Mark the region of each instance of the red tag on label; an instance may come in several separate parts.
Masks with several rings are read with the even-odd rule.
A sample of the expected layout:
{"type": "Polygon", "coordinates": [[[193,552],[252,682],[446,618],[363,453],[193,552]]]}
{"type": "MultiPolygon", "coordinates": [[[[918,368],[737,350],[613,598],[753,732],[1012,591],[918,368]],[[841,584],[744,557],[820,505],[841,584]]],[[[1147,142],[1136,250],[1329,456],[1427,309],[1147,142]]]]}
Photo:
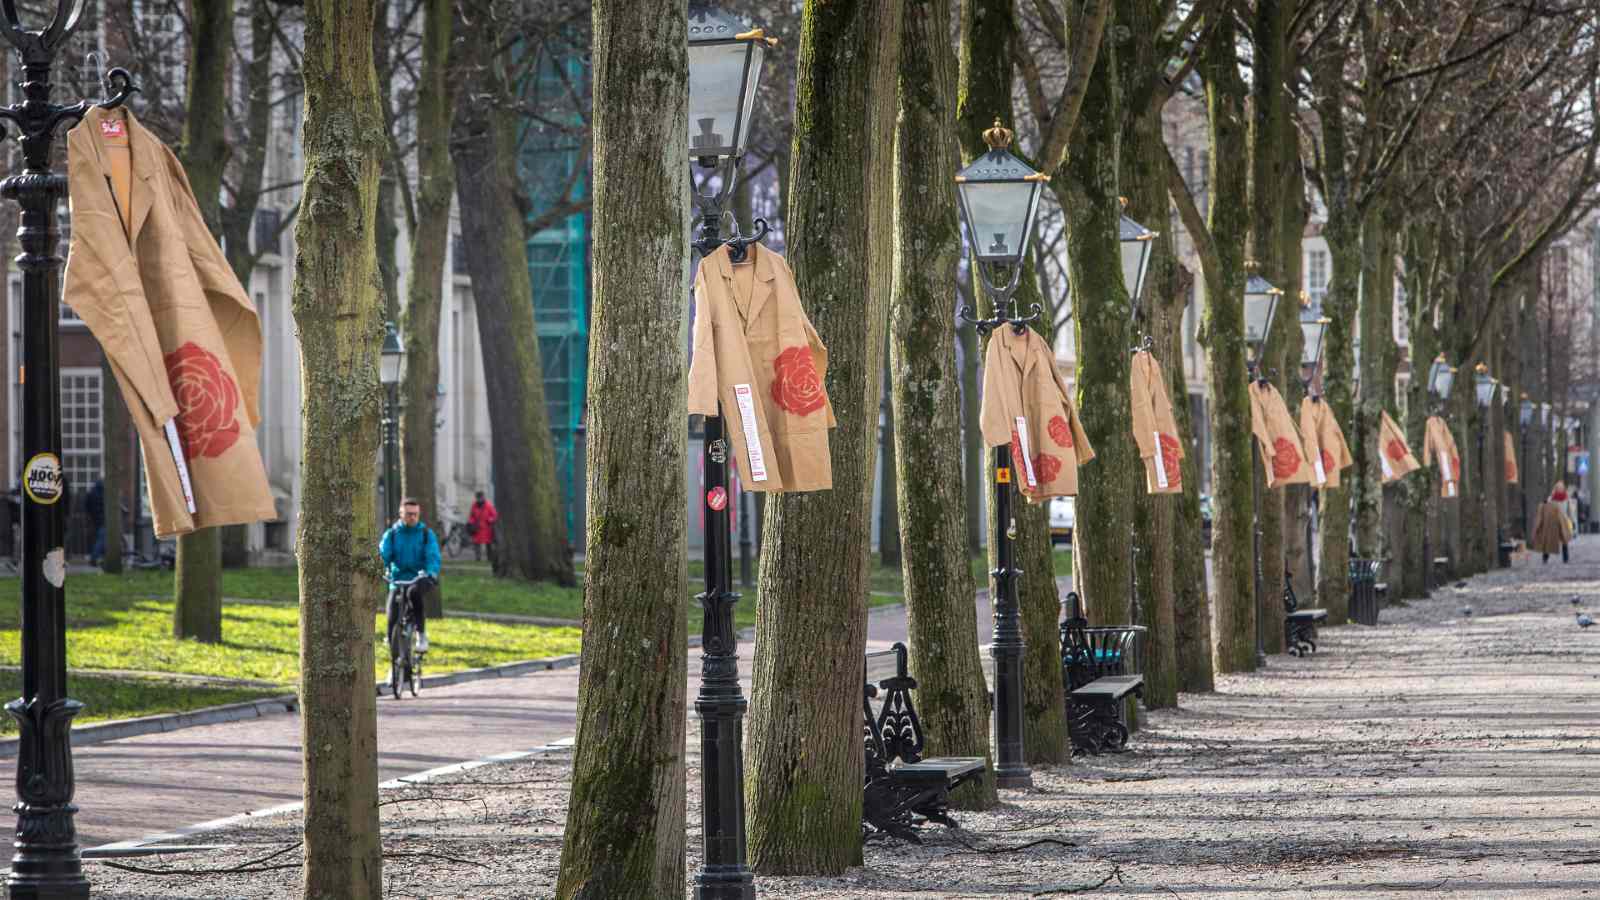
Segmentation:
{"type": "Polygon", "coordinates": [[[706,502],[708,507],[714,511],[721,511],[727,506],[727,493],[724,487],[718,486],[710,490],[706,495],[706,502]]]}
{"type": "Polygon", "coordinates": [[[119,119],[101,119],[100,126],[103,138],[121,138],[126,136],[125,123],[119,119]]]}

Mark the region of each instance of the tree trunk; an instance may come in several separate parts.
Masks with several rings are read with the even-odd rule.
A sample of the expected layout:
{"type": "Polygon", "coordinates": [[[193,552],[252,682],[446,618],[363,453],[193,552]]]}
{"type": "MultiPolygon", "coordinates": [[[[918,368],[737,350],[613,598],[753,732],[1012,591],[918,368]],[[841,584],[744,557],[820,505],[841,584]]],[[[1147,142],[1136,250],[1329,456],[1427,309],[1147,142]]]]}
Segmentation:
{"type": "MultiPolygon", "coordinates": [[[[123,570],[123,505],[130,492],[130,475],[128,461],[130,426],[129,413],[120,390],[102,390],[102,413],[104,421],[105,448],[104,455],[104,477],[102,490],[104,517],[104,546],[101,567],[106,574],[121,574],[123,570]]],[[[108,360],[102,362],[102,385],[112,385],[115,377],[108,360]]]]}
{"type": "Polygon", "coordinates": [[[597,347],[629,346],[628,352],[595,354],[590,371],[587,447],[587,569],[576,747],[557,898],[653,898],[682,895],[685,881],[685,735],[687,558],[685,540],[687,422],[685,361],[687,280],[687,67],[685,3],[645,6],[627,0],[597,0],[592,9],[594,85],[594,310],[592,339],[597,347]]]}
{"type": "Polygon", "coordinates": [[[1213,493],[1215,502],[1213,548],[1217,611],[1217,664],[1220,672],[1252,671],[1255,667],[1256,604],[1254,594],[1251,481],[1260,465],[1253,465],[1251,420],[1247,388],[1242,299],[1245,282],[1244,253],[1249,227],[1247,170],[1237,162],[1247,156],[1244,105],[1245,86],[1240,81],[1234,47],[1235,29],[1231,21],[1218,25],[1204,50],[1199,69],[1206,84],[1210,141],[1210,183],[1209,226],[1216,255],[1215,272],[1207,271],[1204,330],[1210,375],[1208,385],[1213,435],[1213,493]]]}
{"type": "MultiPolygon", "coordinates": [[[[213,234],[221,234],[220,192],[229,150],[225,137],[228,52],[232,35],[233,0],[195,0],[191,4],[191,34],[184,128],[178,156],[186,171],[202,215],[213,234]]],[[[179,537],[175,572],[173,636],[220,643],[222,633],[221,572],[221,535],[219,529],[205,528],[179,537]]]]}
{"type": "MultiPolygon", "coordinates": [[[[954,345],[950,339],[953,291],[961,245],[953,173],[959,165],[954,126],[954,57],[948,45],[949,5],[941,0],[907,0],[900,62],[899,119],[896,136],[895,278],[889,323],[893,408],[903,427],[896,428],[893,461],[906,485],[916,487],[898,494],[904,541],[903,567],[912,671],[919,682],[918,704],[929,756],[989,756],[989,705],[971,602],[975,587],[967,555],[960,394],[954,345]]],[[[951,799],[961,809],[986,809],[999,803],[991,766],[982,779],[960,789],[951,799]]]]}
{"type": "Polygon", "coordinates": [[[378,830],[373,633],[381,583],[373,548],[378,541],[372,463],[377,453],[380,398],[377,376],[383,327],[373,238],[379,168],[384,144],[371,46],[372,0],[306,0],[303,66],[305,93],[303,212],[296,223],[297,254],[292,299],[302,362],[302,510],[297,539],[301,642],[301,734],[304,759],[304,900],[367,900],[382,896],[382,864],[378,830]]]}
{"type": "Polygon", "coordinates": [[[753,681],[746,790],[749,801],[749,847],[753,866],[759,873],[837,874],[861,862],[861,677],[865,638],[866,567],[877,434],[876,419],[887,300],[893,274],[893,135],[900,4],[851,0],[826,6],[807,3],[800,45],[788,225],[790,259],[799,291],[829,357],[827,387],[838,425],[831,433],[832,491],[774,494],[767,502],[753,681]]]}
{"type": "MultiPolygon", "coordinates": [[[[984,549],[984,492],[985,452],[980,425],[979,360],[979,343],[975,328],[959,327],[955,329],[954,344],[957,348],[960,385],[963,496],[966,515],[966,546],[969,554],[975,555],[984,549]]],[[[969,298],[974,287],[970,271],[965,275],[969,298]]]]}
{"type": "MultiPolygon", "coordinates": [[[[1010,505],[1018,536],[1012,545],[1016,567],[1024,573],[1018,580],[1018,602],[1025,649],[1023,661],[1024,754],[1028,764],[1053,765],[1070,761],[1059,653],[1060,595],[1056,585],[1047,504],[1028,504],[1013,486],[1010,505]]],[[[958,79],[957,134],[965,163],[988,151],[981,134],[997,118],[1012,120],[1010,42],[1014,22],[1011,4],[1002,0],[974,0],[962,4],[958,79]]],[[[975,435],[983,460],[976,487],[986,499],[985,521],[990,572],[998,567],[997,523],[994,501],[995,476],[991,454],[982,446],[981,435],[975,435]]],[[[1028,309],[1036,302],[1046,307],[1037,331],[1049,342],[1053,337],[1054,301],[1040,294],[1032,266],[1027,265],[1015,298],[1019,309],[1028,309]]],[[[972,280],[973,305],[984,315],[991,314],[991,302],[974,276],[972,280]]],[[[972,398],[978,395],[976,371],[983,349],[975,337],[971,340],[972,398]]],[[[977,400],[973,399],[970,427],[976,429],[977,400]]]]}
{"type": "MultiPolygon", "coordinates": [[[[1377,455],[1381,415],[1393,393],[1392,331],[1394,223],[1385,220],[1382,204],[1375,204],[1364,217],[1362,243],[1360,323],[1361,333],[1361,385],[1358,413],[1348,426],[1356,462],[1352,472],[1353,499],[1357,541],[1351,552],[1368,559],[1385,556],[1383,544],[1381,464],[1377,455]]],[[[1426,365],[1413,367],[1425,377],[1426,365]]]]}
{"type": "Polygon", "coordinates": [[[534,321],[532,291],[525,253],[523,221],[516,202],[522,191],[515,169],[515,120],[490,98],[509,97],[502,60],[493,55],[504,39],[494,17],[482,16],[463,32],[459,47],[469,72],[471,101],[456,109],[452,155],[455,163],[465,262],[472,281],[492,435],[492,468],[498,509],[496,575],[573,584],[575,579],[545,399],[540,349],[534,321]]]}
{"type": "Polygon", "coordinates": [[[879,564],[886,568],[901,566],[902,560],[902,540],[897,497],[896,436],[893,391],[891,380],[889,352],[886,348],[883,359],[882,400],[882,437],[879,450],[881,454],[879,509],[879,564]]]}
{"type": "MultiPolygon", "coordinates": [[[[450,211],[454,188],[449,144],[452,101],[447,77],[452,24],[451,0],[428,0],[423,5],[423,28],[415,121],[417,154],[416,217],[411,234],[405,310],[401,324],[405,353],[405,370],[400,390],[401,400],[400,422],[402,494],[416,499],[424,513],[443,525],[443,515],[437,500],[436,445],[435,423],[440,375],[439,333],[445,260],[450,232],[450,211]]],[[[429,615],[442,614],[442,609],[428,611],[429,615]]]]}

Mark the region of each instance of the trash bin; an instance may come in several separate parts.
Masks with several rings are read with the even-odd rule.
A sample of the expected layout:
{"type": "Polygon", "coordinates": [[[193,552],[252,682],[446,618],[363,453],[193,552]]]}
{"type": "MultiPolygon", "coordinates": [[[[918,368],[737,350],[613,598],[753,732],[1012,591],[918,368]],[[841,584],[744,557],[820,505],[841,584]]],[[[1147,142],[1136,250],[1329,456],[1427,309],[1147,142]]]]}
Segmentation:
{"type": "Polygon", "coordinates": [[[1379,607],[1376,592],[1377,575],[1381,562],[1375,559],[1351,558],[1349,565],[1350,599],[1349,604],[1350,619],[1358,624],[1372,626],[1378,623],[1379,607]]]}
{"type": "Polygon", "coordinates": [[[1509,541],[1503,541],[1498,546],[1498,560],[1500,568],[1509,568],[1512,564],[1512,554],[1516,547],[1516,543],[1509,541]]]}

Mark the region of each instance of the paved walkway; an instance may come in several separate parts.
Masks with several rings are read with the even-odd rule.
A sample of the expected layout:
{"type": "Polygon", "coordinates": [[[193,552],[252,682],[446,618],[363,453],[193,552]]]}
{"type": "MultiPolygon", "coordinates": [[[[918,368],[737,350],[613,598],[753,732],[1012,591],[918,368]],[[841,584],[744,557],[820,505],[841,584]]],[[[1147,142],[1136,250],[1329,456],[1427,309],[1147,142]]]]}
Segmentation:
{"type": "MultiPolygon", "coordinates": [[[[124,739],[74,748],[80,845],[87,848],[170,831],[184,826],[301,800],[300,717],[281,715],[124,739]]],[[[379,698],[379,777],[386,780],[458,762],[529,749],[574,735],[578,669],[573,667],[512,678],[486,680],[423,691],[420,700],[379,698]]],[[[869,615],[868,650],[884,650],[907,634],[902,607],[877,608],[869,615]]],[[[986,592],[975,605],[980,639],[986,642],[990,629],[986,592]]],[[[698,651],[690,650],[689,698],[698,692],[698,651]]],[[[751,645],[742,646],[741,669],[748,692],[751,645]]]]}

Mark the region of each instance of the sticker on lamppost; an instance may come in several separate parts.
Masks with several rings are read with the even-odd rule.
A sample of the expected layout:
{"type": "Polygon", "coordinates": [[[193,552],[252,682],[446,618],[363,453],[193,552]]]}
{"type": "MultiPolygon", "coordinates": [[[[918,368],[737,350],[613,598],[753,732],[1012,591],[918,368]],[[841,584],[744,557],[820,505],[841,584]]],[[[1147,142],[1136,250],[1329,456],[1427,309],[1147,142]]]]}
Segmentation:
{"type": "Polygon", "coordinates": [[[64,584],[66,569],[64,548],[58,547],[47,553],[42,562],[43,575],[47,582],[56,588],[61,588],[64,584]]]}
{"type": "Polygon", "coordinates": [[[34,455],[26,464],[23,474],[23,487],[29,498],[42,505],[50,505],[59,501],[63,492],[63,478],[60,462],[55,454],[46,452],[34,455]]]}
{"type": "Polygon", "coordinates": [[[706,504],[712,511],[722,511],[727,505],[728,499],[726,489],[721,486],[716,486],[706,493],[706,504]]]}

